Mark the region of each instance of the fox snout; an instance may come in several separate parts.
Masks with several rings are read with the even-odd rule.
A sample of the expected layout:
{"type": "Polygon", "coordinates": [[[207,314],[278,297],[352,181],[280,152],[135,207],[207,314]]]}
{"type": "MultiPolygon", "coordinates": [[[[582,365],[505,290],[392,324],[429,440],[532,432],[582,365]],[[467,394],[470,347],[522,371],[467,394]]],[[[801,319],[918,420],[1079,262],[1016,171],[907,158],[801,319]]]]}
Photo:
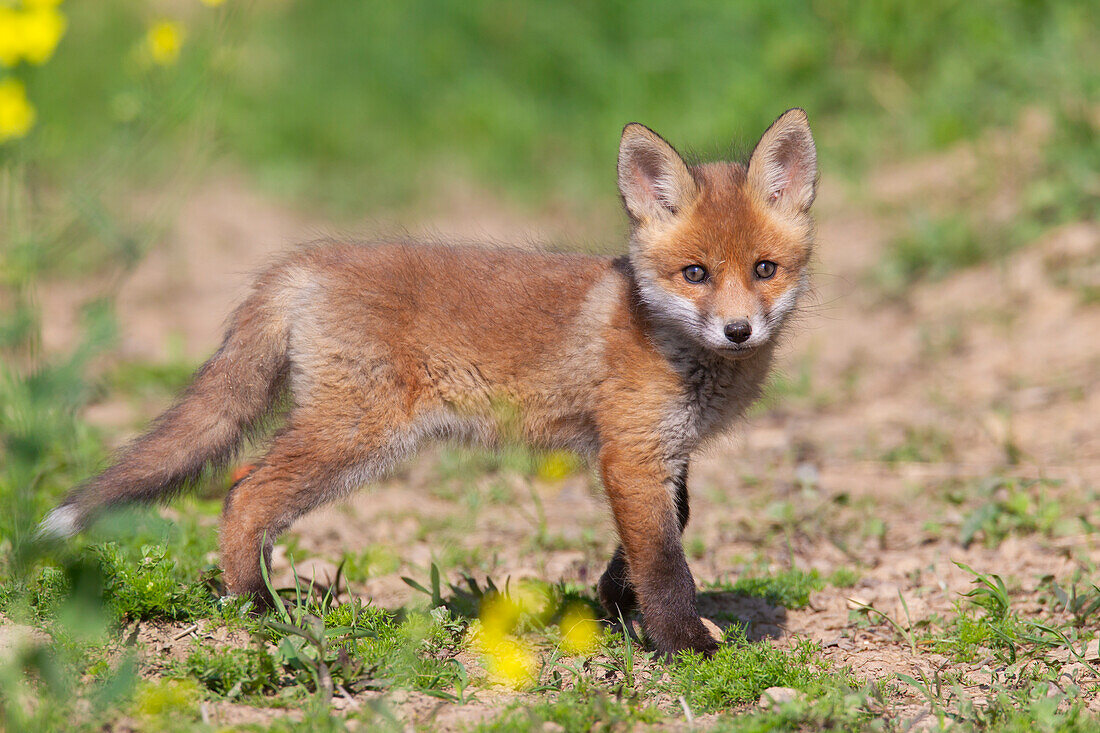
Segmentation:
{"type": "Polygon", "coordinates": [[[724,334],[729,341],[738,344],[742,344],[750,338],[752,334],[752,327],[749,321],[745,319],[738,319],[726,323],[724,327],[724,334]]]}

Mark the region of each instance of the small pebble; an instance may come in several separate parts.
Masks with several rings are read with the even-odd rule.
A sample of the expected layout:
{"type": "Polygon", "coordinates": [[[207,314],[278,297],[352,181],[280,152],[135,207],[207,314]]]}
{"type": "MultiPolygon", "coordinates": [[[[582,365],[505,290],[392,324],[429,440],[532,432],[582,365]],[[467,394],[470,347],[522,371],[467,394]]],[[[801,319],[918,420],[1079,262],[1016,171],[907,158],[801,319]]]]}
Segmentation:
{"type": "Polygon", "coordinates": [[[770,687],[765,690],[761,696],[758,703],[759,707],[766,709],[795,700],[799,695],[798,691],[794,689],[785,687],[770,687]]]}

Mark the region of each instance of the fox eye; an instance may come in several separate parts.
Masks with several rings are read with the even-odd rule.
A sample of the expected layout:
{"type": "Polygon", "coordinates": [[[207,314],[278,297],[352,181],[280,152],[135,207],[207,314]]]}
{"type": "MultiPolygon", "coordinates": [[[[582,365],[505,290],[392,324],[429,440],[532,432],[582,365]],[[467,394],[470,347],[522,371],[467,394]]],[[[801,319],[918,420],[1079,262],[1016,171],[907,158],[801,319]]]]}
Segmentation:
{"type": "Polygon", "coordinates": [[[775,262],[767,260],[761,260],[755,264],[755,274],[760,279],[769,279],[775,274],[777,267],[775,262]]]}
{"type": "Polygon", "coordinates": [[[689,265],[683,269],[683,276],[688,282],[696,284],[703,282],[707,276],[707,272],[704,267],[697,265],[689,265]]]}

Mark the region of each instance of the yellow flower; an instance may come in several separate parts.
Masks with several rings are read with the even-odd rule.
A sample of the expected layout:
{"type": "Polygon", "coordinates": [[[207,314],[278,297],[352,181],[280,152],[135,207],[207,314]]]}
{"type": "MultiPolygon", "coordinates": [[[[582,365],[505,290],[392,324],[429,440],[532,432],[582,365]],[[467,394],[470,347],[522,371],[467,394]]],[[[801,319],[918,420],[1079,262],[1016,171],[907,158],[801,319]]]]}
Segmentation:
{"type": "Polygon", "coordinates": [[[171,21],[159,21],[151,27],[146,34],[145,45],[150,57],[154,63],[165,66],[174,64],[178,59],[184,36],[184,32],[181,24],[171,21]]]}
{"type": "Polygon", "coordinates": [[[14,66],[22,54],[22,31],[21,14],[10,7],[0,4],[0,65],[7,66],[14,66]]]}
{"type": "Polygon", "coordinates": [[[55,8],[42,6],[29,9],[21,13],[22,53],[24,59],[30,63],[38,65],[45,63],[53,54],[66,29],[67,23],[65,16],[55,8]]]}
{"type": "Polygon", "coordinates": [[[56,8],[45,5],[28,5],[26,10],[17,10],[9,5],[0,5],[0,65],[13,66],[22,59],[34,64],[43,64],[51,57],[66,29],[67,23],[65,16],[56,8]]]}
{"type": "Polygon", "coordinates": [[[25,136],[34,124],[36,115],[35,109],[26,97],[24,85],[17,80],[9,78],[0,81],[0,143],[25,136]]]}
{"type": "Polygon", "coordinates": [[[477,636],[477,644],[483,654],[487,670],[495,681],[517,689],[529,687],[535,682],[537,667],[537,656],[514,635],[523,622],[529,622],[552,612],[547,588],[537,583],[521,583],[509,593],[491,593],[483,599],[480,614],[481,627],[477,636]]]}
{"type": "Polygon", "coordinates": [[[546,585],[532,581],[523,581],[510,588],[507,593],[490,593],[483,599],[479,616],[486,633],[502,636],[513,632],[523,624],[538,624],[545,623],[554,610],[550,596],[550,590],[546,585]]]}
{"type": "Polygon", "coordinates": [[[485,597],[479,614],[484,636],[496,639],[503,638],[513,631],[518,624],[522,609],[511,597],[503,594],[494,594],[485,597]]]}
{"type": "Polygon", "coordinates": [[[203,4],[209,7],[215,7],[219,6],[223,4],[225,0],[200,0],[203,4]]]}
{"type": "Polygon", "coordinates": [[[560,623],[560,627],[562,634],[562,649],[567,653],[573,655],[588,655],[598,647],[601,634],[601,628],[588,607],[582,604],[573,604],[567,608],[560,623]]]}
{"type": "Polygon", "coordinates": [[[575,472],[579,468],[580,461],[574,453],[564,450],[553,450],[542,456],[538,463],[537,472],[539,477],[548,480],[560,480],[575,472]]]}
{"type": "Polygon", "coordinates": [[[537,661],[535,655],[518,641],[512,638],[481,639],[481,647],[485,657],[487,669],[494,680],[515,689],[529,687],[535,683],[537,661]]]}

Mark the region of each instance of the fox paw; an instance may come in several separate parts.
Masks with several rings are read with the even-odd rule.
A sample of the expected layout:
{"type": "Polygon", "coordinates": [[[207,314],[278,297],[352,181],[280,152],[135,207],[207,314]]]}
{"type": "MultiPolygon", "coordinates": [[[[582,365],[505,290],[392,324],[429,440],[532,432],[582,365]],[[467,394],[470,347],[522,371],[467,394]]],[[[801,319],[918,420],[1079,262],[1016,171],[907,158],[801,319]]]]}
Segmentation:
{"type": "Polygon", "coordinates": [[[678,624],[663,624],[660,630],[647,628],[647,636],[651,639],[655,652],[669,660],[682,651],[694,651],[709,657],[718,651],[721,633],[715,625],[697,617],[678,624]]]}

